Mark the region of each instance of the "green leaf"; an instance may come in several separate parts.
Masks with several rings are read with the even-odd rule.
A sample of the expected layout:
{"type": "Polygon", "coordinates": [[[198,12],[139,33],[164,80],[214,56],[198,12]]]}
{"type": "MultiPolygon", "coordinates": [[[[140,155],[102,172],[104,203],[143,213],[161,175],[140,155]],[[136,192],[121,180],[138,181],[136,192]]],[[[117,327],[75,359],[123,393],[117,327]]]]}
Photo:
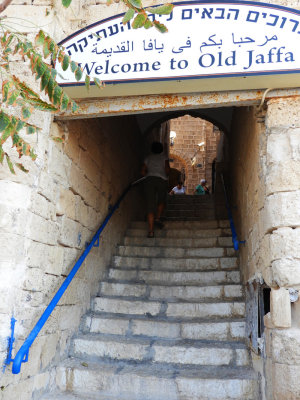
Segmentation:
{"type": "Polygon", "coordinates": [[[55,68],[52,68],[51,71],[51,76],[54,80],[55,78],[56,80],[57,72],[55,68]]]}
{"type": "Polygon", "coordinates": [[[64,139],[60,137],[52,137],[52,140],[57,142],[60,143],[64,143],[64,139]]]}
{"type": "Polygon", "coordinates": [[[21,110],[22,114],[22,118],[25,120],[27,120],[31,115],[31,109],[29,107],[25,106],[23,106],[21,110]]]}
{"type": "Polygon", "coordinates": [[[137,29],[143,27],[147,19],[147,16],[144,14],[139,12],[133,21],[132,26],[133,29],[137,29]]]}
{"type": "Polygon", "coordinates": [[[45,40],[45,34],[41,29],[38,34],[36,36],[35,41],[36,45],[43,45],[45,40]]]}
{"type": "Polygon", "coordinates": [[[53,53],[55,49],[56,46],[54,41],[52,39],[49,43],[49,46],[48,46],[51,53],[53,53]]]}
{"type": "Polygon", "coordinates": [[[62,98],[61,105],[61,111],[65,111],[67,108],[70,101],[70,100],[69,96],[65,93],[64,93],[62,98]]]}
{"type": "Polygon", "coordinates": [[[8,98],[7,103],[9,105],[15,105],[16,101],[20,94],[20,91],[19,90],[15,90],[11,92],[8,98]]]}
{"type": "Polygon", "coordinates": [[[62,66],[63,71],[66,71],[68,69],[70,61],[70,57],[67,55],[65,55],[63,59],[62,66]]]}
{"type": "Polygon", "coordinates": [[[16,163],[15,165],[22,171],[26,173],[30,172],[28,171],[30,170],[25,169],[25,167],[20,163],[16,163]]]}
{"type": "Polygon", "coordinates": [[[26,83],[22,82],[17,78],[14,75],[13,78],[14,82],[18,88],[27,96],[25,97],[31,96],[29,97],[34,97],[39,98],[39,95],[30,88],[26,83]]]}
{"type": "Polygon", "coordinates": [[[82,77],[82,71],[80,67],[78,67],[75,72],[75,77],[77,81],[80,81],[82,77]]]}
{"type": "Polygon", "coordinates": [[[62,0],[62,5],[66,8],[68,8],[70,5],[72,1],[73,0],[62,0]]]}
{"type": "Polygon", "coordinates": [[[140,0],[128,0],[129,3],[134,7],[140,9],[144,6],[142,6],[142,1],[140,0]]]}
{"type": "Polygon", "coordinates": [[[59,105],[60,107],[60,103],[63,91],[61,87],[57,85],[54,90],[53,97],[53,101],[54,105],[59,105]]]}
{"type": "Polygon", "coordinates": [[[6,141],[8,137],[10,137],[13,131],[13,125],[11,124],[9,124],[4,131],[0,139],[0,145],[1,145],[6,141]]]}
{"type": "Polygon", "coordinates": [[[86,74],[85,83],[86,89],[89,90],[90,86],[90,77],[87,75],[86,74]]]}
{"type": "Polygon", "coordinates": [[[174,5],[172,4],[166,4],[156,7],[150,7],[145,9],[145,11],[150,12],[148,13],[163,15],[168,15],[173,11],[174,5]]]}
{"type": "Polygon", "coordinates": [[[55,79],[50,78],[47,86],[46,87],[46,91],[48,94],[50,100],[52,101],[53,99],[53,94],[55,86],[57,85],[55,79]]]}
{"type": "Polygon", "coordinates": [[[168,31],[167,27],[163,24],[159,23],[158,21],[154,21],[154,25],[156,29],[160,31],[162,33],[164,33],[168,31]]]}
{"type": "Polygon", "coordinates": [[[45,58],[47,58],[48,57],[50,53],[49,46],[49,41],[50,41],[52,40],[48,37],[47,37],[43,45],[43,53],[45,58]]]}
{"type": "Polygon", "coordinates": [[[26,124],[25,121],[19,120],[18,121],[16,129],[16,132],[19,132],[25,125],[26,124]]]}
{"type": "Polygon", "coordinates": [[[71,70],[73,73],[76,71],[77,67],[78,66],[76,62],[73,61],[72,60],[70,64],[71,70]]]}
{"type": "Polygon", "coordinates": [[[98,78],[95,77],[93,78],[94,82],[98,88],[102,89],[103,88],[103,84],[102,83],[98,78]]]}
{"type": "Polygon", "coordinates": [[[43,76],[43,75],[47,69],[47,65],[41,60],[39,60],[36,64],[34,70],[35,68],[36,76],[36,80],[37,80],[43,76]]]}
{"type": "Polygon", "coordinates": [[[0,132],[4,131],[9,124],[10,122],[10,117],[2,111],[0,113],[0,132]]]}
{"type": "Polygon", "coordinates": [[[0,146],[0,163],[3,164],[4,154],[5,154],[1,145],[0,146]]]}
{"type": "Polygon", "coordinates": [[[12,162],[11,161],[7,153],[5,153],[7,163],[10,170],[12,174],[16,174],[15,173],[12,162]]]}
{"type": "Polygon", "coordinates": [[[35,161],[37,157],[37,155],[33,152],[35,151],[31,149],[29,155],[33,161],[35,161]]]}
{"type": "Polygon", "coordinates": [[[27,125],[26,128],[27,134],[34,134],[36,132],[36,128],[35,127],[31,125],[27,125]]]}
{"type": "Polygon", "coordinates": [[[41,91],[44,91],[46,87],[48,84],[51,74],[48,68],[47,68],[42,76],[41,81],[41,86],[40,84],[41,91]]]}
{"type": "Polygon", "coordinates": [[[128,9],[122,21],[122,22],[124,25],[133,18],[135,13],[134,9],[130,9],[132,8],[128,9]]]}
{"type": "Polygon", "coordinates": [[[2,95],[3,99],[1,100],[5,103],[6,101],[7,103],[9,91],[12,84],[10,81],[4,81],[2,85],[2,95]]]}
{"type": "Polygon", "coordinates": [[[72,113],[76,113],[79,109],[79,107],[76,102],[72,101],[71,104],[71,109],[72,113]]]}
{"type": "Polygon", "coordinates": [[[144,25],[145,30],[146,29],[150,29],[149,28],[153,27],[153,22],[148,19],[147,19],[144,25]]]}
{"type": "MultiPolygon", "coordinates": [[[[58,109],[52,105],[40,99],[30,98],[28,98],[27,101],[30,104],[36,109],[44,111],[57,111],[58,109]]],[[[54,92],[56,89],[55,87],[54,92]]],[[[61,87],[60,90],[62,90],[61,87]]]]}

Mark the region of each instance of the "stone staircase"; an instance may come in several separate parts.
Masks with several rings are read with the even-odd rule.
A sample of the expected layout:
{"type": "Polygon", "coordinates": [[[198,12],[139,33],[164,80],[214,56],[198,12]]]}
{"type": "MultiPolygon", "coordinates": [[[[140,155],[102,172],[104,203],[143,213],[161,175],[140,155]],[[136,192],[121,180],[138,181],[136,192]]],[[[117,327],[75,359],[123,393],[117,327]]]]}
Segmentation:
{"type": "Polygon", "coordinates": [[[200,221],[166,221],[164,230],[156,231],[154,239],[146,238],[147,227],[145,222],[134,222],[128,230],[123,244],[118,247],[111,266],[107,272],[107,278],[100,285],[98,296],[93,299],[90,313],[84,317],[81,332],[73,339],[71,356],[56,368],[56,390],[43,397],[44,400],[215,400],[260,400],[258,379],[252,368],[249,352],[244,342],[245,328],[245,312],[244,291],[241,284],[237,258],[232,246],[228,221],[207,219],[200,221]]]}

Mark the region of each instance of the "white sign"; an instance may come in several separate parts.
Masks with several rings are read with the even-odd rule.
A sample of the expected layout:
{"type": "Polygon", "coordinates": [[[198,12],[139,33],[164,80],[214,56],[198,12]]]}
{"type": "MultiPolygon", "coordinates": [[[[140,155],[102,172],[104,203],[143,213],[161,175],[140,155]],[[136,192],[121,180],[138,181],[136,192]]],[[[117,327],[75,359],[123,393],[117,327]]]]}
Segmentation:
{"type": "MultiPolygon", "coordinates": [[[[289,8],[263,3],[234,1],[227,3],[220,1],[190,2],[176,3],[171,15],[157,17],[161,22],[167,25],[169,32],[162,34],[154,28],[147,30],[143,28],[136,30],[131,28],[130,23],[122,24],[123,14],[96,23],[75,33],[61,42],[73,60],[79,62],[86,73],[107,83],[126,83],[136,81],[158,81],[228,77],[271,74],[288,74],[300,72],[300,12],[289,8]]],[[[76,82],[72,73],[68,71],[64,72],[58,67],[58,71],[65,79],[58,78],[59,83],[63,86],[83,84],[84,76],[81,83],[76,82]]]]}

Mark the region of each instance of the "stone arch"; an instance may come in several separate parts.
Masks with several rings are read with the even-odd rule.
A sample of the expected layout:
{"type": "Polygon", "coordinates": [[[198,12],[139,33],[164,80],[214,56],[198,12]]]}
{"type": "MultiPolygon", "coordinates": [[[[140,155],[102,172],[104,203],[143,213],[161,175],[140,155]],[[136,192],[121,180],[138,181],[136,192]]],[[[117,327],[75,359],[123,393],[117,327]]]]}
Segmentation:
{"type": "MultiPolygon", "coordinates": [[[[192,167],[190,163],[190,159],[189,161],[180,151],[170,148],[170,158],[176,158],[184,165],[185,171],[185,185],[188,189],[189,177],[191,176],[192,172],[192,167]]],[[[193,193],[189,193],[189,189],[187,192],[188,194],[192,194],[193,193]]]]}

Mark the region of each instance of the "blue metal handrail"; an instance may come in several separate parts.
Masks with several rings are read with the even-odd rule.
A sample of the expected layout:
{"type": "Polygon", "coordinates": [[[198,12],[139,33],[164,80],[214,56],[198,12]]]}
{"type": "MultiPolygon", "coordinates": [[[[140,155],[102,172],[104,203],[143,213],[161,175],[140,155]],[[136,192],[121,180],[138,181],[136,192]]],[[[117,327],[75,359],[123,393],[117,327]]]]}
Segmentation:
{"type": "Polygon", "coordinates": [[[239,241],[237,235],[235,228],[235,227],[231,210],[228,198],[225,184],[223,175],[222,173],[220,174],[222,182],[225,198],[225,203],[228,215],[229,223],[230,221],[230,226],[232,234],[232,238],[233,246],[236,251],[239,249],[239,244],[241,243],[245,243],[245,241],[239,241]]]}
{"type": "MultiPolygon", "coordinates": [[[[137,181],[128,186],[124,191],[114,206],[110,210],[106,217],[89,244],[87,246],[85,250],[79,258],[61,286],[30,333],[25,341],[21,347],[18,351],[13,360],[11,358],[10,362],[13,362],[12,371],[13,374],[17,374],[20,372],[22,363],[28,360],[29,349],[32,344],[62,296],[82,264],[92,248],[99,238],[100,235],[115,211],[119,206],[121,202],[124,198],[132,186],[139,182],[137,181]]],[[[11,338],[11,341],[14,341],[14,338],[11,338]]]]}

